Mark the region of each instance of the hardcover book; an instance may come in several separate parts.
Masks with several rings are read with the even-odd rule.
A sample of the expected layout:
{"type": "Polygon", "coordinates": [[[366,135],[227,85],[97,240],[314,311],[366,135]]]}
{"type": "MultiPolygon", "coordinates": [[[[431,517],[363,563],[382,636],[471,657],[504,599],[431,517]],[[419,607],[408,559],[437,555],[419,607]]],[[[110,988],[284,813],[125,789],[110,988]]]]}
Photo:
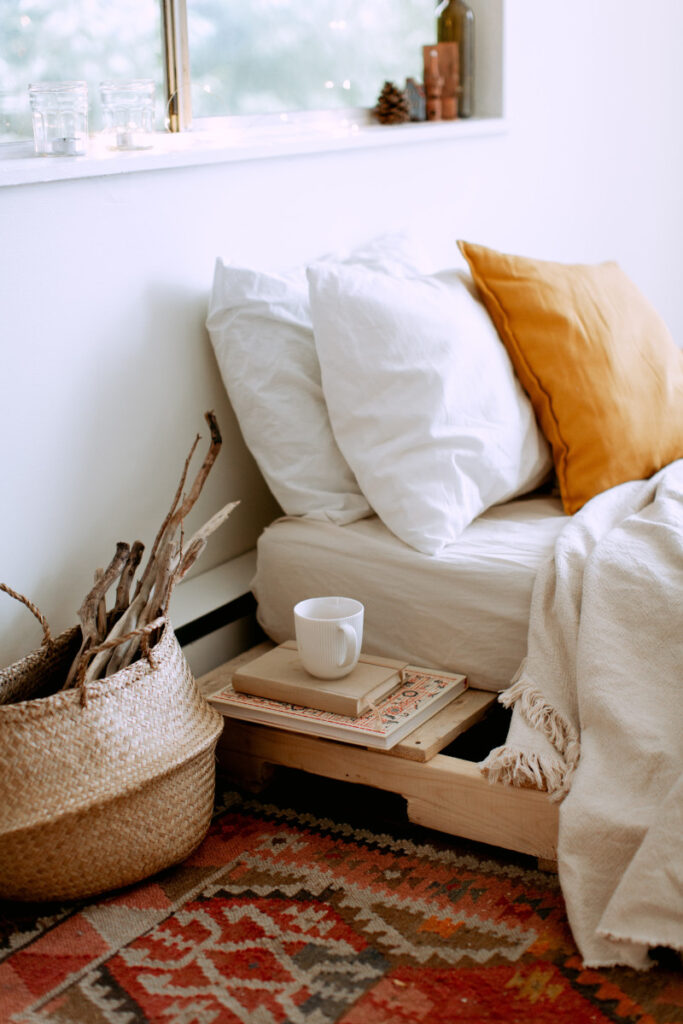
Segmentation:
{"type": "Polygon", "coordinates": [[[348,716],[357,717],[401,684],[401,673],[408,667],[407,663],[392,659],[363,655],[352,671],[340,679],[330,680],[315,678],[306,671],[300,660],[295,641],[287,641],[238,669],[233,675],[232,686],[235,691],[291,703],[348,716]]]}
{"type": "Polygon", "coordinates": [[[231,684],[207,699],[224,716],[268,725],[286,730],[313,734],[317,736],[384,750],[390,749],[429,718],[461,694],[468,686],[466,677],[456,673],[439,672],[408,666],[402,673],[402,680],[397,688],[359,716],[351,717],[236,691],[231,684]]]}

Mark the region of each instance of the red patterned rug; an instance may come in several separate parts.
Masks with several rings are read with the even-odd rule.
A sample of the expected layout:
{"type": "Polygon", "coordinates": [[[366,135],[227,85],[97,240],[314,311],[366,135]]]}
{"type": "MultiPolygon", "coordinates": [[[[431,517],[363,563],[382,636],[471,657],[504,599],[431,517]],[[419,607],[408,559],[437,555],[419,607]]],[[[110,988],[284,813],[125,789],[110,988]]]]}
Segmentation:
{"type": "Polygon", "coordinates": [[[85,903],[62,905],[0,905],[0,1020],[5,1024],[163,1024],[451,1024],[550,1022],[560,1024],[682,1024],[683,980],[679,963],[662,955],[649,972],[584,969],[570,935],[556,876],[536,871],[532,860],[409,826],[392,796],[327,782],[320,784],[290,772],[259,800],[228,791],[204,843],[184,864],[129,889],[85,903]]]}

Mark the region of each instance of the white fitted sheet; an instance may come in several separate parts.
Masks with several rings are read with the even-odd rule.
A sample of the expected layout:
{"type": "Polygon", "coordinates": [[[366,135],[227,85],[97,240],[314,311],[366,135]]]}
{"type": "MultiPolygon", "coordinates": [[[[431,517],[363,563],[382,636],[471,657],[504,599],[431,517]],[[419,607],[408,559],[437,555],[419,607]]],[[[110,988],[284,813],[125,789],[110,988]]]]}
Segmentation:
{"type": "Polygon", "coordinates": [[[269,637],[279,643],[294,637],[293,606],[298,601],[312,596],[341,595],[355,598],[365,605],[363,652],[403,659],[419,666],[440,668],[466,673],[472,686],[497,691],[508,687],[526,652],[528,618],[534,576],[540,564],[551,555],[557,536],[567,520],[558,497],[533,495],[491,508],[470,524],[457,541],[438,556],[425,556],[397,539],[376,516],[343,526],[287,516],[268,526],[258,540],[257,569],[252,588],[258,602],[257,619],[269,637]]]}

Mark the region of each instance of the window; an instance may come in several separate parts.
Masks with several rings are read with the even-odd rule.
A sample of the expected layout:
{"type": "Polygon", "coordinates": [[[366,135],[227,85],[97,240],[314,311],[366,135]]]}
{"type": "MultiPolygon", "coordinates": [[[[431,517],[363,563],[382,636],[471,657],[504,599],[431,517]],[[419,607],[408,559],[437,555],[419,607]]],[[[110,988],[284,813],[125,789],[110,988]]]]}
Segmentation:
{"type": "MultiPolygon", "coordinates": [[[[193,119],[218,116],[263,114],[373,106],[384,80],[390,79],[402,84],[407,76],[421,78],[421,46],[434,37],[435,13],[432,0],[236,0],[187,0],[187,32],[189,44],[193,119]]],[[[163,97],[161,0],[0,0],[0,138],[31,137],[28,85],[34,81],[83,79],[88,82],[92,130],[99,128],[98,84],[105,79],[151,77],[157,82],[159,98],[163,97]]],[[[184,17],[184,4],[165,1],[178,20],[184,17]]],[[[163,124],[163,105],[160,101],[159,127],[163,124]]]]}
{"type": "Polygon", "coordinates": [[[233,115],[249,115],[373,106],[385,79],[403,85],[406,77],[422,78],[422,46],[435,38],[435,0],[258,0],[230,2],[223,0],[187,0],[188,33],[193,118],[233,115]]]}
{"type": "Polygon", "coordinates": [[[88,83],[92,130],[100,128],[98,89],[100,80],[144,77],[156,80],[158,97],[163,97],[161,12],[159,0],[0,0],[0,142],[32,135],[28,89],[29,83],[56,80],[84,80],[88,83]]]}
{"type": "MultiPolygon", "coordinates": [[[[157,128],[181,128],[215,118],[271,115],[276,121],[292,112],[372,108],[385,80],[402,86],[408,77],[422,79],[422,47],[436,38],[437,0],[0,0],[0,141],[32,137],[28,83],[53,80],[86,80],[89,88],[91,132],[102,128],[98,84],[105,79],[153,78],[157,87],[157,128]]],[[[475,101],[477,118],[502,117],[502,0],[470,0],[475,12],[475,101]]]]}

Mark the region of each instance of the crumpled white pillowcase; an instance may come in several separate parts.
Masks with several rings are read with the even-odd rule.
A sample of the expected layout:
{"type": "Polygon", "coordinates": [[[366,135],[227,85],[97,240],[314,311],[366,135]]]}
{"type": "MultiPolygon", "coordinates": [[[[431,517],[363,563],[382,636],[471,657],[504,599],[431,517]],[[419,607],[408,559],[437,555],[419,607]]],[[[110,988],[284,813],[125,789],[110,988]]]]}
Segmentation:
{"type": "Polygon", "coordinates": [[[365,269],[318,264],[308,268],[310,304],[325,397],[336,440],[373,509],[396,536],[422,553],[437,555],[456,538],[486,508],[532,490],[546,477],[552,466],[551,453],[488,313],[458,270],[400,280],[365,269]]]}
{"type": "MultiPolygon", "coordinates": [[[[214,348],[221,375],[245,441],[272,492],[285,513],[346,524],[373,512],[334,439],[321,387],[320,372],[313,335],[305,266],[278,274],[229,265],[217,259],[206,325],[214,348]]],[[[420,272],[427,263],[427,255],[409,232],[398,232],[380,236],[347,253],[321,257],[321,262],[352,264],[399,276],[420,272]]]]}

